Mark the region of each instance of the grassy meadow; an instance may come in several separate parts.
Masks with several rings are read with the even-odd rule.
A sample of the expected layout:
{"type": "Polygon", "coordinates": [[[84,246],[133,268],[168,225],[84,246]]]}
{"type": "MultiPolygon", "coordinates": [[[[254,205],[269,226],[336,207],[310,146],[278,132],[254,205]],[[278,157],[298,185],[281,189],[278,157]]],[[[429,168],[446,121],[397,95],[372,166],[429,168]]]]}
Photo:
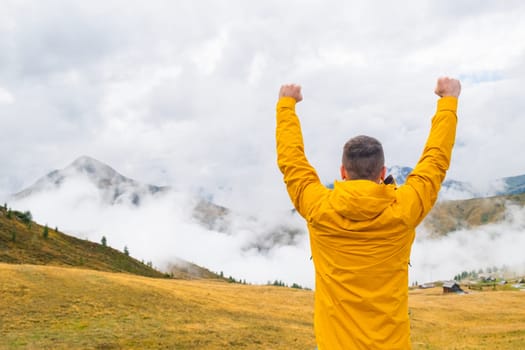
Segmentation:
{"type": "Polygon", "coordinates": [[[220,349],[311,349],[315,346],[312,327],[312,315],[313,293],[308,291],[279,287],[242,285],[210,280],[192,280],[156,279],[127,274],[111,273],[71,268],[0,264],[0,309],[2,313],[0,324],[0,349],[220,349]]]}
{"type": "Polygon", "coordinates": [[[468,294],[450,294],[444,295],[441,288],[424,289],[417,289],[410,291],[409,300],[412,334],[412,344],[414,350],[456,350],[490,350],[512,350],[525,349],[525,292],[515,291],[472,291],[468,290],[468,294]]]}
{"type": "MultiPolygon", "coordinates": [[[[182,280],[151,278],[127,274],[59,267],[26,265],[0,264],[0,349],[253,349],[313,349],[315,345],[312,322],[313,314],[313,292],[281,287],[232,284],[216,280],[182,280]]],[[[467,295],[443,295],[439,288],[425,290],[410,291],[410,311],[412,322],[413,349],[525,349],[525,292],[513,291],[493,291],[473,292],[467,295]]]]}

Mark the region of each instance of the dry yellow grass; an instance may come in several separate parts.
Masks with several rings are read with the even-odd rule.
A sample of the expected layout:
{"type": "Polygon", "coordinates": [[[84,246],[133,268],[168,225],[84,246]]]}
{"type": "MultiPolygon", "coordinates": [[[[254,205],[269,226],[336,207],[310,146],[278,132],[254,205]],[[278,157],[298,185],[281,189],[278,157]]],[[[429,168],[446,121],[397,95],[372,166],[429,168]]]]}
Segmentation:
{"type": "Polygon", "coordinates": [[[207,280],[187,281],[145,278],[133,275],[109,273],[69,268],[0,264],[0,308],[1,312],[0,333],[0,349],[222,349],[313,349],[315,345],[312,326],[312,312],[313,292],[279,287],[259,286],[250,286],[207,280]]]}
{"type": "MultiPolygon", "coordinates": [[[[125,274],[119,274],[78,269],[43,266],[0,264],[0,349],[256,349],[313,349],[315,345],[312,322],[313,314],[313,292],[279,287],[242,285],[208,280],[187,281],[149,278],[125,274]]],[[[442,295],[440,289],[410,291],[410,308],[412,323],[413,350],[428,349],[525,349],[525,292],[481,292],[464,295],[442,295]]]]}
{"type": "Polygon", "coordinates": [[[413,350],[430,349],[457,349],[466,350],[525,349],[525,292],[515,291],[499,291],[469,292],[469,294],[455,294],[443,295],[440,288],[425,290],[417,290],[411,291],[409,300],[411,319],[413,350]]]}

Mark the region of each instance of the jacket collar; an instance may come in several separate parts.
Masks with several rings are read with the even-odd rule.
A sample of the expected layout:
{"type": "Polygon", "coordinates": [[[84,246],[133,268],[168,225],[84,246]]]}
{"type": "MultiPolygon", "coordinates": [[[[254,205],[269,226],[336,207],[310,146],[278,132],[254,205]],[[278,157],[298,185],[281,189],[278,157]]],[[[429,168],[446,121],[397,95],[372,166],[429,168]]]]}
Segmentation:
{"type": "Polygon", "coordinates": [[[395,189],[394,185],[379,184],[368,180],[350,180],[348,181],[336,181],[334,184],[334,189],[329,199],[330,204],[338,214],[351,220],[356,221],[361,221],[370,220],[378,216],[396,200],[395,189]]]}

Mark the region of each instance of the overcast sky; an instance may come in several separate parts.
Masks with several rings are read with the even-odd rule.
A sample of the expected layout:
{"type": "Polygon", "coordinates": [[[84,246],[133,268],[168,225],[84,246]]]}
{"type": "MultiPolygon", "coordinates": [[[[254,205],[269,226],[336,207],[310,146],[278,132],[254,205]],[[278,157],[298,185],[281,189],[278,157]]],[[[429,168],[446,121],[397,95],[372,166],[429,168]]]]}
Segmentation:
{"type": "Polygon", "coordinates": [[[442,74],[461,78],[463,87],[459,110],[459,128],[449,178],[478,182],[525,173],[521,150],[525,149],[525,128],[523,88],[525,84],[525,7],[524,1],[333,1],[229,1],[193,0],[133,2],[129,1],[0,1],[0,197],[23,189],[53,169],[63,168],[81,155],[89,155],[142,182],[205,190],[230,207],[290,207],[275,161],[274,110],[279,85],[291,81],[303,85],[304,100],[297,108],[303,124],[307,155],[325,183],[337,178],[342,144],[356,134],[369,134],[381,140],[385,148],[387,165],[415,166],[426,138],[436,99],[433,93],[436,78],[442,74]]]}

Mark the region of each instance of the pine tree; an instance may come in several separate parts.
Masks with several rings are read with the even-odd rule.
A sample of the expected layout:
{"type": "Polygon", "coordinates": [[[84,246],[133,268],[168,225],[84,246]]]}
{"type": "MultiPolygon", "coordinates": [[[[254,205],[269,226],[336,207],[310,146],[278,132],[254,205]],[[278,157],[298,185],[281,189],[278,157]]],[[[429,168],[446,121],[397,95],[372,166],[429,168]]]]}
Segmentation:
{"type": "Polygon", "coordinates": [[[102,246],[106,247],[107,245],[107,240],[105,236],[102,236],[101,242],[102,246]]]}
{"type": "Polygon", "coordinates": [[[130,255],[127,245],[126,247],[125,245],[124,250],[124,254],[128,256],[130,255]]]}
{"type": "Polygon", "coordinates": [[[48,238],[49,234],[49,230],[47,225],[45,225],[43,231],[43,236],[46,240],[48,238]]]}
{"type": "Polygon", "coordinates": [[[30,225],[32,220],[32,215],[30,211],[25,211],[21,216],[22,221],[27,224],[30,225]]]}

